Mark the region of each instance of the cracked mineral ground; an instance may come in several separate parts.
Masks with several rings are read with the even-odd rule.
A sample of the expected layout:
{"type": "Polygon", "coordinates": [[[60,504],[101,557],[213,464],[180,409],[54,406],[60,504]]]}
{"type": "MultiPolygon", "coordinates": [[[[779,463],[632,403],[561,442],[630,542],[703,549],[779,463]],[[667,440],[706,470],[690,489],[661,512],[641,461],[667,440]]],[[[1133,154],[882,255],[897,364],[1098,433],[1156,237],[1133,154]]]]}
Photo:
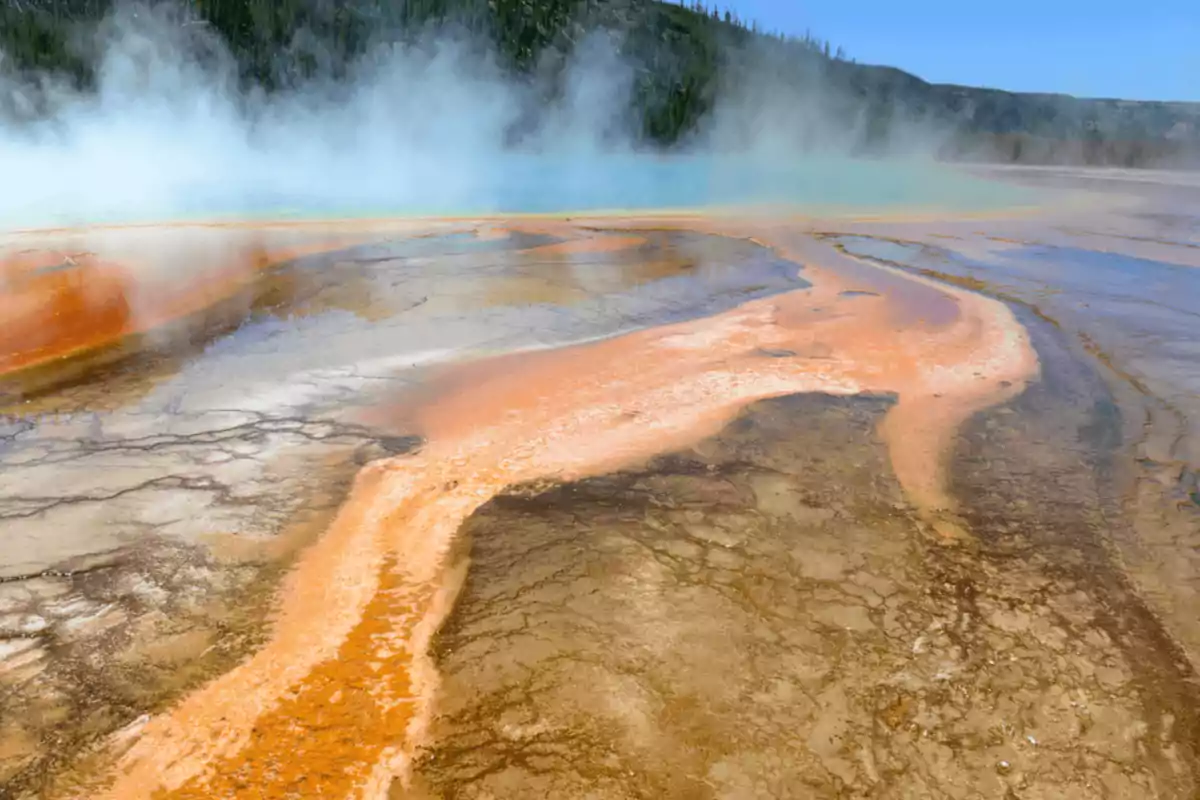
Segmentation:
{"type": "Polygon", "coordinates": [[[1200,187],[1169,174],[1037,169],[980,170],[982,179],[1020,184],[1044,203],[1009,211],[868,216],[688,214],[129,226],[13,233],[0,241],[0,553],[0,798],[226,798],[1191,798],[1200,794],[1200,282],[1200,187]]]}

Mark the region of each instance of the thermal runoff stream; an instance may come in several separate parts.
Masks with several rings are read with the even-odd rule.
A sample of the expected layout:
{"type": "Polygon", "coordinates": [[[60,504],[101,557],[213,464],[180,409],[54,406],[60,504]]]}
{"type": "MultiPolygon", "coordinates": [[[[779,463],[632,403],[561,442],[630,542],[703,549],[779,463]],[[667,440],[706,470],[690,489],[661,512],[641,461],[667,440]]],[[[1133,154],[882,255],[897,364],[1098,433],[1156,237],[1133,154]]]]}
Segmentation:
{"type": "MultiPolygon", "coordinates": [[[[1194,551],[1198,514],[1194,348],[1190,348],[1200,249],[1196,223],[1155,210],[1161,193],[1113,180],[1056,207],[677,211],[187,222],[18,230],[3,239],[0,350],[0,538],[0,780],[13,797],[725,797],[978,792],[1187,797],[1200,777],[1194,551]]],[[[1030,197],[1046,190],[1047,174],[1010,171],[963,177],[1030,197]]]]}

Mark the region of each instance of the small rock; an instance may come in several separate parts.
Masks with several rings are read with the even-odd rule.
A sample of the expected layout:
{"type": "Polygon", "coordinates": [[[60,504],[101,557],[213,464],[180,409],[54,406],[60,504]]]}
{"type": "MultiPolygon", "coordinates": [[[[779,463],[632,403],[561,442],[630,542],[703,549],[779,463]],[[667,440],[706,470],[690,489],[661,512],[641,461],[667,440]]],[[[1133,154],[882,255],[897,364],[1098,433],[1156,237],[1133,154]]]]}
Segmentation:
{"type": "Polygon", "coordinates": [[[996,768],[997,773],[1001,775],[1006,775],[1010,773],[1012,769],[1011,763],[1006,760],[1002,760],[997,763],[996,768]]]}

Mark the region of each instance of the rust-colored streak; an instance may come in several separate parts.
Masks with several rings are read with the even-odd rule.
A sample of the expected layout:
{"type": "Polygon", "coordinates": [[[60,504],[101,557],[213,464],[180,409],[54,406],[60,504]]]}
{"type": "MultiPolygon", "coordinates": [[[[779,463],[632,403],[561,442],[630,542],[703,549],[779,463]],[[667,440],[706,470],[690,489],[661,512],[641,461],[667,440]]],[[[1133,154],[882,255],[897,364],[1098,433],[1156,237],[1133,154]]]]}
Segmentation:
{"type": "Polygon", "coordinates": [[[0,329],[0,374],[64,356],[119,339],[130,328],[132,315],[126,294],[132,279],[127,270],[117,265],[101,261],[90,253],[73,256],[60,252],[43,251],[19,254],[0,263],[0,317],[4,322],[0,329]]]}
{"type": "Polygon", "coordinates": [[[200,230],[166,226],[161,228],[120,230],[89,234],[71,233],[45,234],[31,246],[0,251],[0,377],[111,346],[126,338],[189,318],[237,295],[257,279],[265,270],[294,259],[338,249],[363,241],[364,235],[313,232],[302,236],[291,230],[257,230],[238,227],[214,227],[200,230]],[[64,246],[75,239],[85,246],[82,251],[64,246]]]}
{"type": "Polygon", "coordinates": [[[298,690],[256,722],[247,745],[235,755],[218,762],[175,792],[159,791],[154,797],[190,800],[246,796],[279,798],[346,797],[367,781],[372,767],[386,748],[405,738],[415,700],[411,670],[413,660],[407,646],[412,639],[412,629],[428,604],[427,591],[414,591],[390,560],[379,571],[378,590],[334,658],[317,665],[298,690]]]}
{"type": "Polygon", "coordinates": [[[654,328],[583,346],[502,357],[448,369],[421,391],[376,410],[374,422],[424,434],[427,444],[418,454],[375,462],[361,470],[350,498],[324,537],[305,553],[283,587],[274,638],[249,660],[152,721],[123,760],[109,798],[205,798],[383,797],[392,776],[405,774],[406,754],[419,744],[437,684],[424,647],[444,609],[452,543],[462,521],[506,485],[543,478],[572,479],[629,465],[715,433],[750,402],[797,392],[895,392],[899,398],[881,427],[896,475],[913,505],[930,515],[950,506],[942,466],[953,432],[971,413],[1019,392],[1038,366],[1025,332],[1003,305],[961,289],[858,264],[828,248],[794,242],[776,231],[743,229],[737,234],[788,239],[782,253],[803,260],[813,288],[752,302],[709,318],[654,328]],[[939,314],[914,317],[907,304],[938,304],[939,314]],[[842,297],[848,288],[874,290],[873,296],[842,297]],[[900,280],[905,291],[888,291],[900,280]]]}

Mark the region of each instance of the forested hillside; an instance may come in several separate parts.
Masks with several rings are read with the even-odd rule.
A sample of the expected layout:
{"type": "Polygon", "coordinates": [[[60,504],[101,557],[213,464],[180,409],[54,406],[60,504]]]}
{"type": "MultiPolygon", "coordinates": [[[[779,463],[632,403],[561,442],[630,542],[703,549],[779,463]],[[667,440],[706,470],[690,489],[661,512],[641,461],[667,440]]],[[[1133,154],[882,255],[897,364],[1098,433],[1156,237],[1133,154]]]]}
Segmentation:
{"type": "MultiPolygon", "coordinates": [[[[784,105],[812,107],[826,137],[850,141],[853,151],[869,153],[885,151],[903,130],[925,132],[924,142],[943,158],[1040,163],[1075,163],[1145,166],[1200,166],[1200,104],[1098,100],[930,84],[898,69],[854,63],[828,43],[809,37],[784,37],[751,28],[726,11],[641,0],[193,0],[191,24],[205,24],[222,38],[235,58],[242,82],[273,91],[319,74],[337,76],[373,43],[415,37],[433,28],[447,28],[489,40],[506,69],[518,77],[552,72],[591,29],[617,32],[624,58],[636,69],[632,98],[637,140],[666,148],[686,139],[708,115],[721,92],[736,96],[767,92],[786,95],[784,105]]],[[[109,11],[111,0],[0,0],[0,52],[6,54],[2,69],[23,73],[56,73],[85,88],[92,80],[93,55],[86,30],[109,11]]]]}

